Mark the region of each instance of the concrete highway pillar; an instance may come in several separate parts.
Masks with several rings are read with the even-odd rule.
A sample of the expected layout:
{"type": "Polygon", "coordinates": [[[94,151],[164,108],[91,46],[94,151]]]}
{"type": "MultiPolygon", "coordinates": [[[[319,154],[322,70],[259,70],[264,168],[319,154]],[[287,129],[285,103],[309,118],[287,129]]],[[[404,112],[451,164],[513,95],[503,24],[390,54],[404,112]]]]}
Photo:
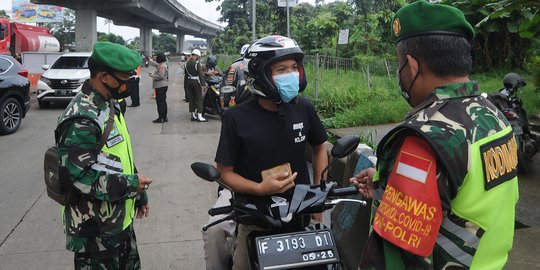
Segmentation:
{"type": "Polygon", "coordinates": [[[141,27],[140,30],[140,48],[141,52],[143,52],[145,56],[152,56],[152,28],[148,27],[141,27]]]}
{"type": "Polygon", "coordinates": [[[207,50],[208,54],[212,54],[212,48],[213,38],[212,38],[208,36],[207,38],[206,36],[207,50]]]}
{"type": "Polygon", "coordinates": [[[75,26],[75,35],[76,51],[90,52],[94,44],[97,40],[97,14],[96,10],[84,9],[76,9],[75,12],[76,19],[75,26]]]}
{"type": "Polygon", "coordinates": [[[184,46],[185,35],[184,34],[179,32],[176,36],[176,49],[178,54],[182,54],[185,49],[184,46]]]}

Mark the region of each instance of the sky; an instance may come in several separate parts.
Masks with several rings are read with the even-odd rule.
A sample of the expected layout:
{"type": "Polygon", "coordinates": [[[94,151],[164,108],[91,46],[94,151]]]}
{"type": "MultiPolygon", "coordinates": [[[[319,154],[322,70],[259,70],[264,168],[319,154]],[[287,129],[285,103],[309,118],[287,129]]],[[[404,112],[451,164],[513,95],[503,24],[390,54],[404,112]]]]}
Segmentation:
{"type": "MultiPolygon", "coordinates": [[[[220,13],[216,9],[220,4],[221,1],[214,1],[210,3],[205,2],[205,0],[176,0],[182,5],[189,8],[191,12],[206,20],[220,25],[225,26],[225,24],[219,23],[218,20],[220,13]]],[[[122,36],[126,40],[132,39],[140,35],[139,29],[137,28],[122,26],[117,26],[111,23],[110,28],[110,32],[122,36]]],[[[109,33],[109,25],[105,23],[105,19],[98,17],[97,24],[97,31],[100,32],[109,33]]],[[[0,10],[6,10],[9,15],[11,11],[12,0],[0,0],[0,10]]],[[[306,2],[314,4],[315,0],[299,0],[299,2],[306,2]]],[[[191,36],[186,36],[185,40],[195,39],[191,36]]],[[[156,30],[154,30],[155,33],[160,33],[156,30]]]]}

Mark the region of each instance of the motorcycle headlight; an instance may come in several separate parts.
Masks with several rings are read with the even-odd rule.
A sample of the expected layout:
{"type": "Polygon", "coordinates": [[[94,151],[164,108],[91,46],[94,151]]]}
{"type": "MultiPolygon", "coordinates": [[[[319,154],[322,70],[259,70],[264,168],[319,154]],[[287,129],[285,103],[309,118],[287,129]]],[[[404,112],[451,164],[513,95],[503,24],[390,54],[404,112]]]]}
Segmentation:
{"type": "Polygon", "coordinates": [[[50,86],[51,83],[49,79],[42,76],[40,78],[41,82],[42,81],[46,84],[50,86]]]}

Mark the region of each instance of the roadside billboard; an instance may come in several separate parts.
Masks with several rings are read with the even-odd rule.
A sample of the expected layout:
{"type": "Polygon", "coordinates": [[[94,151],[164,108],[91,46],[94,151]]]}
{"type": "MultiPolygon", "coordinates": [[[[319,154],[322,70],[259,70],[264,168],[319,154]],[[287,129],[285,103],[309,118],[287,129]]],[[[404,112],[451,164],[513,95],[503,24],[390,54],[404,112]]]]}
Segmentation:
{"type": "Polygon", "coordinates": [[[32,23],[49,22],[63,22],[62,13],[62,7],[58,6],[50,5],[39,5],[31,3],[30,0],[12,0],[12,13],[11,20],[14,22],[32,23]]]}

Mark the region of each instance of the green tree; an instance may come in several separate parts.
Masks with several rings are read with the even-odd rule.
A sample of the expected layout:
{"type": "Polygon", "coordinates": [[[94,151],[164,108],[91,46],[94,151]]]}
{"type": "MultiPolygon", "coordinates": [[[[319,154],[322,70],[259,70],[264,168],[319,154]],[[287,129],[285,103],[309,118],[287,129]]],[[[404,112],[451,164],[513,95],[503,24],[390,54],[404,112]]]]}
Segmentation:
{"type": "Polygon", "coordinates": [[[303,51],[307,54],[316,54],[319,43],[318,39],[315,37],[316,33],[312,29],[307,27],[311,19],[316,17],[317,11],[315,7],[307,3],[301,3],[295,8],[294,12],[294,16],[291,17],[291,34],[298,43],[302,45],[303,51]]]}
{"type": "Polygon", "coordinates": [[[175,53],[176,51],[176,39],[173,35],[165,33],[160,33],[159,35],[153,34],[152,37],[153,50],[157,52],[166,52],[175,53]]]}
{"type": "MultiPolygon", "coordinates": [[[[227,25],[213,40],[210,45],[214,53],[231,54],[237,54],[243,44],[251,42],[250,5],[251,0],[223,0],[217,10],[219,10],[221,15],[218,21],[227,23],[227,25]]],[[[205,0],[207,2],[218,1],[220,0],[205,0]]]]}
{"type": "Polygon", "coordinates": [[[472,23],[476,29],[476,37],[474,41],[474,45],[478,62],[483,69],[489,69],[493,67],[522,68],[526,65],[525,61],[532,48],[538,47],[538,39],[540,36],[540,2],[531,0],[502,0],[498,1],[480,0],[464,0],[458,2],[446,1],[464,11],[468,21],[472,23]]]}
{"type": "MultiPolygon", "coordinates": [[[[349,29],[350,36],[348,49],[340,50],[340,56],[347,57],[354,57],[358,55],[372,54],[393,55],[393,44],[390,39],[391,20],[396,10],[404,4],[405,0],[364,0],[328,1],[317,0],[314,6],[308,3],[302,3],[290,9],[290,17],[291,37],[298,42],[306,54],[319,54],[335,55],[338,32],[341,29],[349,29]]],[[[219,8],[221,14],[220,21],[229,23],[224,30],[214,39],[211,46],[215,53],[236,53],[245,42],[251,41],[251,33],[250,0],[223,0],[219,8]]],[[[257,38],[273,34],[287,35],[286,9],[277,6],[277,0],[264,1],[257,0],[257,21],[256,28],[257,38]]],[[[218,0],[205,0],[209,2],[218,0]]]]}
{"type": "Polygon", "coordinates": [[[97,41],[108,41],[114,43],[116,43],[122,45],[126,45],[126,43],[122,36],[117,35],[113,33],[109,33],[109,34],[101,32],[98,32],[97,35],[97,41]]]}
{"type": "Polygon", "coordinates": [[[72,9],[63,8],[63,22],[48,23],[44,23],[44,27],[46,27],[50,30],[52,34],[59,42],[62,50],[71,47],[75,47],[75,13],[72,9]]]}
{"type": "Polygon", "coordinates": [[[9,19],[9,14],[8,16],[5,10],[0,10],[0,18],[4,18],[9,19]]]}
{"type": "Polygon", "coordinates": [[[134,37],[126,46],[130,48],[131,49],[135,50],[139,50],[140,48],[140,37],[134,37]]]}

